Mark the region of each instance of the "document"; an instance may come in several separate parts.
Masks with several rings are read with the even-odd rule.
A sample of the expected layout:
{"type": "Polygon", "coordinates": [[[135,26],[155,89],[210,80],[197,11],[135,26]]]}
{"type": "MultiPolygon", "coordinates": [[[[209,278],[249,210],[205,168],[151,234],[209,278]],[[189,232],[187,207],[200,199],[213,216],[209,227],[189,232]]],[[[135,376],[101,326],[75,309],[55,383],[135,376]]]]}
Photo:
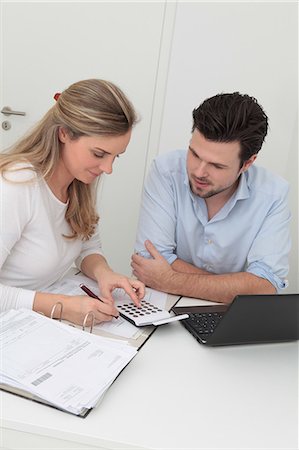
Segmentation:
{"type": "Polygon", "coordinates": [[[25,395],[30,394],[38,400],[77,415],[85,415],[88,410],[94,407],[117,376],[136,354],[137,350],[124,342],[93,335],[62,323],[48,318],[30,310],[21,309],[7,311],[0,315],[1,326],[0,335],[1,360],[0,377],[0,387],[5,389],[16,388],[25,395]]]}

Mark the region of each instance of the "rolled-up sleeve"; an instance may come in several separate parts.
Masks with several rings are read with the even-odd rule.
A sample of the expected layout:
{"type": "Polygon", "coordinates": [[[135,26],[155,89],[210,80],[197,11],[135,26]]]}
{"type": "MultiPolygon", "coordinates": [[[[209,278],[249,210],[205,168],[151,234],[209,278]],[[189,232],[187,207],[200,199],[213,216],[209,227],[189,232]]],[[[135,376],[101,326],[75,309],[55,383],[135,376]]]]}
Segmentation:
{"type": "Polygon", "coordinates": [[[289,227],[291,216],[287,201],[288,189],[286,185],[284,190],[282,190],[281,195],[272,205],[267,215],[264,220],[262,225],[253,242],[248,255],[247,261],[248,265],[246,271],[266,279],[273,284],[277,291],[284,289],[288,284],[286,277],[289,269],[288,258],[291,246],[290,231],[289,227]]]}

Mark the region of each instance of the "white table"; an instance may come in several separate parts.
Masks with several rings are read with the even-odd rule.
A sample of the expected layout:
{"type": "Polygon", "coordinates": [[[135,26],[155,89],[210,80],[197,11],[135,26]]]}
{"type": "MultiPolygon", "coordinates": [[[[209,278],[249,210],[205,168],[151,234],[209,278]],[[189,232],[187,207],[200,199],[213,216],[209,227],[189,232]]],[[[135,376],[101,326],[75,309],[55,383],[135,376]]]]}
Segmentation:
{"type": "Polygon", "coordinates": [[[199,344],[178,322],[159,327],[106,393],[101,404],[84,419],[64,413],[59,411],[7,393],[1,392],[1,448],[10,449],[59,449],[67,448],[78,449],[237,449],[298,449],[298,346],[297,342],[256,345],[249,345],[209,348],[199,344]]]}

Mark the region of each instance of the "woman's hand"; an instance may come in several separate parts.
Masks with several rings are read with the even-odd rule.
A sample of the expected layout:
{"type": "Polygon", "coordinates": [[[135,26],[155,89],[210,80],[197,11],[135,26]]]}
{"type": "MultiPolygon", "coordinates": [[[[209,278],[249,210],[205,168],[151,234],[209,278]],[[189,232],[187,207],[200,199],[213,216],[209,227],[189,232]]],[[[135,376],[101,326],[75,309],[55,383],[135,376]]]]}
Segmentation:
{"type": "MultiPolygon", "coordinates": [[[[95,318],[94,323],[109,321],[114,317],[118,317],[119,315],[118,311],[115,307],[112,301],[103,299],[103,301],[98,300],[85,295],[71,296],[38,292],[37,291],[33,306],[33,310],[43,312],[46,316],[50,316],[53,307],[57,302],[61,302],[63,306],[62,313],[62,318],[71,322],[82,326],[87,313],[91,311],[94,313],[95,318]]],[[[54,318],[59,318],[60,314],[60,308],[56,307],[54,318]]],[[[90,325],[91,321],[91,317],[87,322],[86,325],[90,325]]]]}
{"type": "Polygon", "coordinates": [[[136,306],[140,306],[140,302],[145,294],[145,286],[143,282],[123,275],[115,272],[111,269],[103,256],[98,254],[90,254],[84,258],[81,264],[81,270],[85,275],[98,282],[102,300],[113,304],[114,300],[112,296],[112,291],[117,288],[122,288],[129,296],[136,306]]]}
{"type": "MultiPolygon", "coordinates": [[[[113,303],[109,302],[101,301],[97,299],[94,299],[88,296],[72,296],[63,300],[63,307],[62,318],[70,321],[74,323],[82,325],[85,317],[88,312],[93,311],[95,318],[94,322],[99,323],[105,321],[110,321],[114,317],[119,317],[119,312],[115,307],[113,303]]],[[[91,321],[90,319],[87,323],[91,321]]]]}
{"type": "Polygon", "coordinates": [[[101,277],[98,281],[99,286],[101,294],[101,298],[112,303],[114,301],[112,295],[112,291],[116,288],[122,288],[129,296],[132,300],[136,306],[140,306],[140,300],[144,297],[145,293],[145,285],[141,281],[131,278],[125,276],[112,271],[113,270],[106,270],[101,273],[101,277]]]}

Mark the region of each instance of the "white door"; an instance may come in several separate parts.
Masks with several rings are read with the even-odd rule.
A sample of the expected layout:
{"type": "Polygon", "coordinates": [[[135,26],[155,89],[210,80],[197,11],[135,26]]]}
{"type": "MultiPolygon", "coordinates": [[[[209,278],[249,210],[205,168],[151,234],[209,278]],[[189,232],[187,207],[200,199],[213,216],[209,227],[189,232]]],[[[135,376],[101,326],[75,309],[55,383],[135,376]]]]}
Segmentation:
{"type": "Polygon", "coordinates": [[[138,216],[138,211],[144,173],[159,59],[160,44],[163,28],[165,2],[96,2],[48,2],[12,3],[4,2],[1,6],[2,23],[1,38],[2,43],[1,100],[0,109],[7,107],[27,114],[6,116],[0,113],[1,123],[5,122],[11,128],[4,130],[1,126],[1,149],[8,147],[39,119],[54,103],[53,95],[67,87],[72,83],[81,79],[100,78],[111,80],[120,86],[132,101],[141,119],[134,129],[132,140],[125,155],[116,162],[113,174],[104,180],[99,211],[101,216],[103,248],[108,259],[114,269],[124,273],[130,274],[130,256],[133,250],[138,216]]]}

